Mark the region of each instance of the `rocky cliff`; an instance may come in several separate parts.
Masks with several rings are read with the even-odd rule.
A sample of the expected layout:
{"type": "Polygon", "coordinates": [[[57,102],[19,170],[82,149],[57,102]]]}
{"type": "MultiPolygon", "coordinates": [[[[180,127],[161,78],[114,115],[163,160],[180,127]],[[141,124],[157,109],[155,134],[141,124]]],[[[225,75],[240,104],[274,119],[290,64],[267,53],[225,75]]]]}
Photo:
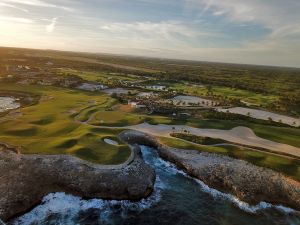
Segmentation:
{"type": "Polygon", "coordinates": [[[150,195],[154,187],[155,177],[155,171],[143,161],[140,151],[138,147],[134,147],[132,160],[121,166],[102,166],[90,163],[68,155],[26,155],[18,154],[10,150],[4,149],[0,150],[0,218],[5,221],[18,214],[23,213],[40,203],[41,199],[46,195],[53,192],[64,192],[80,196],[84,198],[124,199],[135,200],[139,200],[150,195]]]}
{"type": "Polygon", "coordinates": [[[209,153],[190,150],[182,150],[171,148],[160,143],[153,137],[147,134],[135,131],[126,131],[120,134],[121,138],[128,143],[137,143],[139,144],[153,147],[157,149],[160,157],[175,164],[190,175],[202,181],[211,187],[227,193],[230,193],[236,196],[240,199],[251,204],[257,204],[262,201],[274,204],[287,206],[295,209],[300,210],[300,184],[292,179],[286,177],[281,174],[266,168],[259,167],[242,160],[235,159],[225,156],[209,153]]]}

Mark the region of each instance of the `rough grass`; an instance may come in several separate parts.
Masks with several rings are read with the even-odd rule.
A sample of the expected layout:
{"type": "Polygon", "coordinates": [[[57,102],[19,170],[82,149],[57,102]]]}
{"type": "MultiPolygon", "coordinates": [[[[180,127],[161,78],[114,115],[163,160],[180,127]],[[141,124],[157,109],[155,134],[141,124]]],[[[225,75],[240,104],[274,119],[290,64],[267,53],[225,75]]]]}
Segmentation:
{"type": "Polygon", "coordinates": [[[229,156],[233,158],[240,159],[247,161],[255,165],[272,169],[276,171],[284,174],[296,180],[300,181],[300,164],[299,160],[283,157],[276,155],[268,153],[258,151],[254,151],[247,148],[229,145],[217,146],[196,145],[186,141],[172,138],[160,137],[159,136],[159,140],[163,143],[171,147],[182,149],[195,150],[207,152],[229,156]]]}

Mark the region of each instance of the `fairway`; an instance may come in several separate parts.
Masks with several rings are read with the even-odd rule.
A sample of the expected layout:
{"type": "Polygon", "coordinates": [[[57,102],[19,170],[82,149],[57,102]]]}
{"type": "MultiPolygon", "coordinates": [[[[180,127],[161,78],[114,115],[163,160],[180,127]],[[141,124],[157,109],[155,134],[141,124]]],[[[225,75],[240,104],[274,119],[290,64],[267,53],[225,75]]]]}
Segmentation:
{"type": "MultiPolygon", "coordinates": [[[[115,146],[104,143],[103,139],[107,137],[115,138],[120,130],[93,129],[91,126],[79,123],[74,121],[74,115],[73,115],[92,104],[96,104],[104,108],[111,103],[108,96],[103,94],[93,94],[85,92],[53,87],[31,86],[26,86],[26,91],[41,95],[41,100],[39,104],[21,109],[22,115],[12,120],[1,123],[0,138],[0,142],[4,142],[14,146],[22,146],[22,153],[29,154],[35,154],[39,153],[46,154],[71,154],[87,160],[103,164],[118,164],[126,161],[130,154],[130,149],[119,141],[120,145],[115,146]]],[[[0,90],[20,91],[24,91],[24,86],[4,84],[0,86],[0,90]]]]}
{"type": "MultiPolygon", "coordinates": [[[[278,101],[279,97],[274,95],[266,95],[239,89],[226,87],[213,86],[212,89],[212,93],[217,96],[222,96],[222,97],[226,96],[226,98],[231,99],[241,99],[241,101],[247,102],[247,103],[264,107],[266,107],[269,105],[278,101]]],[[[170,87],[173,89],[180,91],[186,94],[200,96],[206,96],[208,90],[206,86],[198,85],[188,85],[181,83],[170,83],[170,87]]]]}
{"type": "Polygon", "coordinates": [[[25,91],[42,97],[38,104],[20,109],[23,116],[18,116],[12,120],[1,122],[0,141],[15,146],[22,146],[22,153],[65,154],[71,154],[86,160],[103,164],[116,164],[124,162],[130,154],[128,146],[119,142],[120,144],[116,146],[107,144],[103,141],[106,137],[117,138],[117,134],[123,129],[95,129],[94,126],[122,127],[126,126],[135,125],[146,122],[150,124],[184,124],[190,126],[202,128],[211,128],[228,130],[238,126],[247,126],[252,129],[260,137],[282,143],[284,143],[299,147],[299,135],[300,129],[294,128],[276,127],[249,123],[245,121],[200,120],[196,119],[180,120],[158,115],[147,115],[139,113],[127,106],[119,106],[118,101],[103,93],[98,92],[94,93],[55,87],[50,87],[34,85],[30,86],[25,86],[13,84],[0,85],[0,90],[5,91],[25,91]]]}

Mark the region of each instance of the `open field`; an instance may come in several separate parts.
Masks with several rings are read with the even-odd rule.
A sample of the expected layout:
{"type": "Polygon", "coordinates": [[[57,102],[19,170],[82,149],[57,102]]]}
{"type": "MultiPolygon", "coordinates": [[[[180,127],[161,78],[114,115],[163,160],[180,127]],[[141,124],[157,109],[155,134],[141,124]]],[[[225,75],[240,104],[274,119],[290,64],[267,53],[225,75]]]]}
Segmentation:
{"type": "Polygon", "coordinates": [[[109,62],[105,62],[99,59],[91,58],[93,57],[79,56],[74,56],[57,54],[48,52],[47,54],[41,53],[35,53],[31,56],[38,57],[36,56],[43,57],[50,57],[54,59],[56,58],[58,59],[62,59],[72,61],[82,62],[94,64],[98,64],[122,69],[136,71],[147,72],[152,73],[159,72],[158,70],[150,69],[143,67],[134,66],[130,66],[125,64],[115,63],[109,62]]]}
{"type": "MultiPolygon", "coordinates": [[[[108,97],[104,95],[94,94],[66,89],[50,87],[34,86],[26,86],[26,89],[30,92],[39,94],[43,96],[41,102],[37,105],[28,107],[21,109],[22,113],[20,117],[1,123],[0,138],[0,142],[4,142],[16,146],[22,146],[22,153],[29,153],[58,154],[72,154],[84,159],[103,164],[116,164],[124,162],[130,154],[130,150],[126,145],[122,144],[115,146],[107,144],[103,141],[103,138],[113,138],[121,131],[117,130],[96,130],[91,126],[74,122],[72,114],[76,111],[80,111],[84,107],[89,105],[91,101],[96,102],[100,105],[106,105],[108,97]]],[[[0,85],[1,90],[19,91],[24,89],[24,86],[14,85],[8,85],[0,85]]]]}
{"type": "MultiPolygon", "coordinates": [[[[218,96],[225,96],[229,99],[239,99],[242,101],[247,102],[251,104],[265,107],[269,105],[278,101],[279,97],[274,95],[269,95],[261,94],[245,90],[234,88],[227,87],[213,86],[212,89],[212,94],[218,96]]],[[[186,94],[200,96],[206,96],[208,91],[207,86],[199,85],[189,85],[182,83],[172,83],[174,84],[170,84],[170,88],[177,90],[186,94]]]]}
{"type": "Polygon", "coordinates": [[[97,81],[105,84],[110,83],[111,83],[114,81],[136,81],[137,78],[136,77],[132,77],[128,75],[119,74],[115,73],[93,72],[89,71],[82,71],[71,69],[61,68],[60,70],[59,68],[59,73],[64,76],[73,75],[78,76],[85,80],[90,81],[97,81]]]}
{"type": "Polygon", "coordinates": [[[211,146],[194,144],[186,141],[174,138],[162,137],[158,137],[161,143],[165,144],[171,147],[182,149],[188,149],[219,154],[226,155],[235,158],[245,160],[256,165],[266,167],[282,173],[299,181],[300,181],[300,164],[298,160],[283,157],[269,153],[259,151],[255,151],[242,147],[228,145],[218,146],[211,146]]]}

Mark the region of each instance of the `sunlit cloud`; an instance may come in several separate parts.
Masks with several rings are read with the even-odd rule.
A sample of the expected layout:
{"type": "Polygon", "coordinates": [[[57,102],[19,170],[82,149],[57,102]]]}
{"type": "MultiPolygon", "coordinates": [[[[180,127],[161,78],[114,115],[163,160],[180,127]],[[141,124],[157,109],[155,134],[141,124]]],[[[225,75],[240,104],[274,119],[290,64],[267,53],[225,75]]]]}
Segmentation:
{"type": "Polygon", "coordinates": [[[57,22],[57,18],[54,18],[52,19],[50,24],[46,26],[46,29],[47,33],[52,33],[54,30],[56,26],[57,22]]]}
{"type": "Polygon", "coordinates": [[[30,24],[34,22],[33,20],[25,18],[17,17],[4,16],[0,16],[0,20],[5,21],[11,22],[22,23],[30,24]]]}
{"type": "Polygon", "coordinates": [[[73,8],[68,7],[55,4],[50,3],[46,1],[36,0],[2,0],[2,1],[10,3],[15,3],[25,5],[40,7],[47,7],[56,8],[68,11],[73,11],[73,8]]]}
{"type": "Polygon", "coordinates": [[[18,7],[14,5],[6,3],[1,3],[0,1],[0,7],[6,7],[15,9],[20,10],[27,13],[30,12],[28,10],[20,7],[18,7]]]}
{"type": "Polygon", "coordinates": [[[216,35],[216,33],[194,29],[186,24],[182,23],[178,21],[163,21],[159,23],[155,23],[147,21],[145,22],[123,23],[110,23],[100,26],[101,29],[109,32],[116,33],[122,33],[126,35],[139,35],[143,37],[153,38],[154,37],[166,38],[166,39],[170,38],[174,35],[179,35],[187,37],[193,37],[195,38],[201,36],[212,36],[216,35]]]}
{"type": "Polygon", "coordinates": [[[231,62],[300,66],[300,0],[274,0],[270,1],[260,0],[243,1],[239,0],[149,0],[87,0],[83,1],[75,0],[0,0],[0,44],[41,48],[56,48],[64,50],[102,52],[145,55],[150,56],[231,62]]]}

